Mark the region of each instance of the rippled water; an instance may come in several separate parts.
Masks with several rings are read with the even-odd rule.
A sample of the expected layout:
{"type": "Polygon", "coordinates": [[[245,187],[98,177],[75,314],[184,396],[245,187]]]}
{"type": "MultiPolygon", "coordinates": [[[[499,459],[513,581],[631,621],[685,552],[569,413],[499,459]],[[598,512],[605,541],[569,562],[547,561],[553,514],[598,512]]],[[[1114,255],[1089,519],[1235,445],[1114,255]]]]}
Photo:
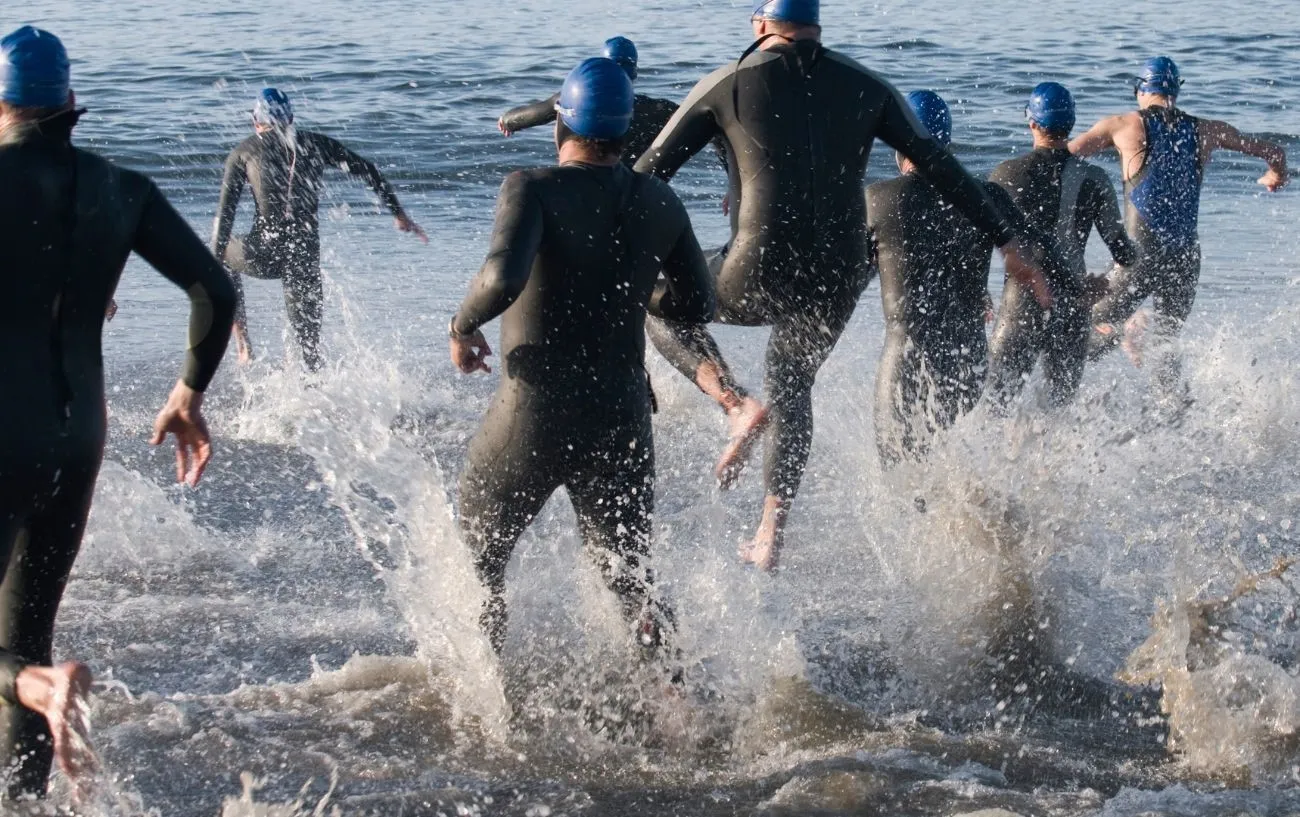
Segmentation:
{"type": "MultiPolygon", "coordinates": [[[[1030,406],[1006,424],[974,413],[940,444],[927,468],[880,472],[868,410],[882,328],[873,286],[816,389],[818,433],[782,576],[754,576],[734,564],[734,545],[752,527],[761,492],[752,477],[733,495],[717,494],[708,475],[723,432],[717,413],[657,357],[650,362],[660,396],[657,568],[680,613],[691,694],[668,698],[621,655],[618,617],[582,556],[565,503],[553,502],[521,542],[510,578],[514,619],[504,662],[495,662],[473,625],[480,596],[454,529],[455,477],[495,380],[455,376],[445,359],[443,327],[486,248],[496,186],[508,170],[554,159],[546,129],[501,139],[493,122],[504,107],[552,94],[566,70],[614,33],[634,37],[642,52],[642,90],[680,100],[695,80],[748,45],[748,2],[358,2],[37,2],[5,10],[63,36],[73,54],[75,89],[91,111],[77,137],[124,164],[151,172],[202,234],[211,226],[223,156],[247,132],[250,95],[266,83],[292,91],[301,124],[333,134],[379,162],[433,240],[429,248],[395,232],[363,189],[339,179],[324,197],[327,373],[310,389],[283,351],[283,310],[276,284],[248,284],[257,364],[219,374],[210,402],[219,458],[197,493],[168,484],[168,457],[145,446],[145,428],[172,377],[185,324],[184,298],[136,261],[117,292],[122,311],[106,332],[112,438],[83,555],[62,612],[57,652],[89,658],[99,680],[93,711],[105,773],[97,809],[106,814],[214,815],[367,814],[961,814],[999,808],[1026,815],[1293,814],[1300,685],[1295,678],[1295,591],[1287,573],[1223,608],[1190,607],[1295,551],[1300,485],[1295,333],[1300,259],[1298,195],[1258,193],[1259,163],[1223,156],[1210,167],[1202,211],[1205,271],[1185,344],[1196,403],[1180,428],[1148,421],[1144,375],[1116,356],[1089,370],[1078,405],[1053,418],[1030,406]],[[1172,727],[1125,706],[1072,708],[983,687],[982,644],[1026,632],[1058,663],[1099,682],[1124,669],[1177,690],[1172,727]]],[[[1143,56],[1170,52],[1184,67],[1186,108],[1283,140],[1295,158],[1300,122],[1300,32],[1275,3],[1090,4],[826,2],[826,40],[907,88],[933,87],[954,102],[956,151],[979,172],[1028,147],[1022,101],[1036,81],[1058,79],[1075,90],[1082,124],[1131,104],[1126,78],[1143,56]]],[[[675,181],[706,244],[725,238],[720,171],[700,160],[675,181]]],[[[748,380],[759,381],[763,331],[725,330],[719,338],[748,380]]],[[[883,150],[870,175],[893,172],[883,150]]]]}

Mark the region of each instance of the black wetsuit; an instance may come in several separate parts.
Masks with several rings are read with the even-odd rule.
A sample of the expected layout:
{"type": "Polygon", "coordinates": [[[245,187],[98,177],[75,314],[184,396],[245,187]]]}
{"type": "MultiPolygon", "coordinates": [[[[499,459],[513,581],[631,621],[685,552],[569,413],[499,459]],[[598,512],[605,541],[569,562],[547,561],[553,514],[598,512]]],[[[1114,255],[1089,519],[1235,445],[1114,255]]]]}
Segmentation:
{"type": "MultiPolygon", "coordinates": [[[[978,402],[984,381],[988,352],[984,318],[987,305],[987,283],[994,241],[943,199],[929,182],[912,172],[867,188],[868,221],[887,330],[877,377],[875,415],[876,443],[882,463],[889,467],[905,457],[923,457],[933,432],[947,427],[978,402]]],[[[1005,191],[989,182],[986,191],[1007,214],[1016,213],[1005,191]]]]}
{"type": "MultiPolygon", "coordinates": [[[[634,101],[634,111],[631,125],[626,136],[622,159],[629,167],[633,166],[677,110],[677,105],[670,101],[651,97],[636,93],[634,101]]],[[[500,118],[507,131],[514,132],[554,122],[557,116],[555,106],[559,98],[558,93],[548,99],[511,109],[500,118]]]]}
{"type": "Polygon", "coordinates": [[[1110,325],[1113,331],[1092,334],[1091,351],[1095,358],[1101,356],[1121,339],[1123,324],[1150,295],[1155,315],[1154,335],[1167,347],[1158,352],[1154,369],[1156,385],[1167,393],[1177,384],[1180,374],[1179,356],[1169,345],[1191,313],[1200,273],[1201,259],[1198,231],[1199,201],[1204,168],[1200,157],[1199,120],[1175,108],[1151,107],[1140,111],[1144,123],[1147,145],[1142,168],[1125,184],[1126,226],[1140,253],[1136,264],[1120,271],[1112,278],[1110,293],[1093,308],[1092,323],[1110,325]]]}
{"type": "Polygon", "coordinates": [[[1041,354],[1051,401],[1058,406],[1071,400],[1078,388],[1087,356],[1089,324],[1087,308],[1080,298],[1086,270],[1084,248],[1094,226],[1107,245],[1115,261],[1122,265],[1132,264],[1137,252],[1124,233],[1114,189],[1103,170],[1071,156],[1068,149],[1038,148],[1023,156],[1002,163],[991,173],[990,180],[1004,187],[1034,230],[1054,237],[1068,267],[1069,283],[1052,282],[1059,297],[1050,312],[1043,311],[1027,288],[1009,276],[1005,283],[1001,308],[991,341],[988,392],[995,405],[1002,409],[1019,393],[1041,354]]]}
{"type": "MultiPolygon", "coordinates": [[[[766,361],[766,385],[772,411],[764,475],[767,494],[791,499],[798,490],[812,440],[812,388],[815,376],[842,333],[870,276],[863,179],[872,143],[877,137],[909,157],[948,200],[1000,245],[1013,238],[1012,229],[978,182],[923,128],[895,88],[851,59],[807,39],[753,52],[700,81],[636,168],[668,178],[719,133],[727,142],[733,238],[726,253],[714,258],[719,321],[746,326],[773,325],[766,361]]],[[[724,374],[724,385],[735,388],[706,326],[649,320],[654,346],[692,381],[701,362],[713,362],[724,374]]]]}
{"type": "Polygon", "coordinates": [[[258,133],[245,139],[226,160],[212,252],[230,268],[240,298],[240,316],[244,307],[239,274],[261,279],[282,279],[287,312],[306,366],[314,372],[323,364],[319,348],[323,301],[323,286],[320,269],[319,196],[325,170],[336,167],[363,179],[396,218],[405,216],[394,191],[375,165],[326,135],[297,129],[293,148],[278,132],[258,133]],[[255,209],[252,227],[244,238],[231,238],[237,209],[245,183],[252,187],[255,209]]]}
{"type": "Polygon", "coordinates": [[[25,664],[50,665],[55,616],[84,530],[105,441],[106,424],[101,335],[105,312],[130,252],[135,251],[188,294],[191,305],[188,355],[182,376],[189,386],[203,391],[214,374],[226,346],[235,309],[235,293],[225,273],[192,229],[145,176],[117,167],[69,144],[76,114],[64,114],[14,143],[0,145],[0,234],[4,260],[0,282],[0,334],[5,354],[0,357],[0,436],[0,709],[3,718],[0,768],[20,767],[6,779],[10,796],[43,794],[53,754],[45,718],[17,704],[14,679],[25,664]]]}
{"type": "Polygon", "coordinates": [[[654,456],[649,385],[644,363],[646,310],[673,320],[697,322],[711,318],[714,304],[709,274],[683,205],[665,183],[625,168],[570,164],[510,174],[501,188],[491,251],[452,323],[457,332],[470,333],[500,314],[503,377],[481,427],[472,441],[460,489],[460,520],[480,576],[491,595],[482,623],[498,651],[505,637],[504,574],[516,541],[556,488],[566,486],[584,540],[630,620],[648,614],[650,516],[654,499],[654,456]]]}

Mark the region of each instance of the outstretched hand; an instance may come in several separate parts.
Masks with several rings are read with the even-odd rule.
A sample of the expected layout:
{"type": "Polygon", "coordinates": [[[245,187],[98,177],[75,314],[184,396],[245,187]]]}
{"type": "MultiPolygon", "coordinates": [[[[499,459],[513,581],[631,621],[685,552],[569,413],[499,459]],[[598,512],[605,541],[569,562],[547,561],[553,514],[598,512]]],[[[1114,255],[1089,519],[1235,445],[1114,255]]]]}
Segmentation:
{"type": "Polygon", "coordinates": [[[451,360],[458,370],[464,374],[471,374],[477,371],[492,372],[491,368],[487,364],[485,358],[492,354],[491,350],[480,329],[468,335],[452,335],[450,342],[450,352],[451,360]]]}
{"type": "Polygon", "coordinates": [[[397,229],[403,232],[407,232],[412,233],[422,240],[423,243],[428,244],[429,238],[422,228],[408,216],[403,215],[395,218],[395,222],[397,229]]]}
{"type": "Polygon", "coordinates": [[[211,457],[211,445],[210,436],[201,409],[203,394],[178,381],[154,423],[154,432],[150,441],[151,445],[160,445],[169,433],[175,435],[177,447],[176,454],[177,480],[196,488],[211,457]]]}
{"type": "Polygon", "coordinates": [[[513,131],[509,129],[506,125],[503,117],[498,119],[497,124],[498,129],[504,136],[508,137],[512,135],[513,131]]]}
{"type": "Polygon", "coordinates": [[[106,309],[105,316],[106,321],[112,321],[116,315],[118,310],[118,306],[115,299],[111,298],[106,309]]]}
{"type": "Polygon", "coordinates": [[[1288,174],[1281,173],[1271,167],[1266,173],[1257,180],[1257,183],[1263,186],[1270,192],[1275,192],[1285,186],[1289,181],[1288,174]]]}

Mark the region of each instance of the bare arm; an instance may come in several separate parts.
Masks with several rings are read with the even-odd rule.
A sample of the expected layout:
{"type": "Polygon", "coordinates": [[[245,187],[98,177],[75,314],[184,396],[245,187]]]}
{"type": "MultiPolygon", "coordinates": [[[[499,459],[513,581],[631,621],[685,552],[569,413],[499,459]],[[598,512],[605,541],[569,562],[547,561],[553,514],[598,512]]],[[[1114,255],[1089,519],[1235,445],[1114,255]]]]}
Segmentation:
{"type": "Polygon", "coordinates": [[[1273,192],[1288,183],[1288,169],[1285,149],[1276,143],[1244,134],[1228,123],[1216,120],[1200,120],[1200,132],[1207,158],[1215,150],[1221,148],[1238,152],[1264,160],[1269,165],[1269,171],[1257,181],[1273,192]]]}
{"type": "Polygon", "coordinates": [[[1112,116],[1103,119],[1098,122],[1088,131],[1072,140],[1069,144],[1069,148],[1072,154],[1081,157],[1087,157],[1095,155],[1105,150],[1115,147],[1115,134],[1122,124],[1123,116],[1112,116]]]}

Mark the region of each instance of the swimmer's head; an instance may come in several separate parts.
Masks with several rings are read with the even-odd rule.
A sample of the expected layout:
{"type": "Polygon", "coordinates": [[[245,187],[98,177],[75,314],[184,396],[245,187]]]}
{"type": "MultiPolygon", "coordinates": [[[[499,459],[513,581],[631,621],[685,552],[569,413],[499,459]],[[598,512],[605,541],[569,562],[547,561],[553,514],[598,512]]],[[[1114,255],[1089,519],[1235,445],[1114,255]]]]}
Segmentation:
{"type": "Polygon", "coordinates": [[[1166,56],[1159,56],[1146,61],[1133,81],[1135,94],[1148,94],[1173,99],[1177,97],[1183,82],[1178,67],[1172,59],[1166,56]]]}
{"type": "Polygon", "coordinates": [[[608,59],[612,60],[622,67],[631,81],[637,79],[638,55],[636,46],[629,38],[617,36],[604,41],[603,56],[608,59]]]}
{"type": "Polygon", "coordinates": [[[268,130],[285,130],[293,124],[294,118],[292,105],[288,96],[276,88],[269,87],[263,89],[255,100],[252,112],[252,118],[256,129],[260,132],[264,132],[268,130]]]}
{"type": "Polygon", "coordinates": [[[935,140],[946,147],[951,143],[952,119],[950,109],[944,100],[936,93],[930,90],[918,90],[907,94],[906,101],[917,118],[935,140]]]}
{"type": "Polygon", "coordinates": [[[1076,121],[1075,103],[1068,89],[1056,82],[1044,82],[1037,85],[1032,92],[1025,110],[1028,121],[1051,137],[1060,138],[1067,137],[1074,126],[1076,121]]]}
{"type": "Polygon", "coordinates": [[[611,59],[597,57],[584,60],[567,75],[556,106],[558,123],[574,135],[590,140],[605,141],[623,140],[631,124],[633,114],[634,94],[631,82],[623,68],[611,59]]]}
{"type": "Polygon", "coordinates": [[[819,25],[819,0],[755,0],[751,18],[804,25],[819,25]]]}
{"type": "Polygon", "coordinates": [[[46,110],[64,108],[70,106],[70,65],[67,53],[59,38],[49,32],[30,26],[23,26],[0,40],[0,103],[13,108],[46,110]]]}
{"type": "Polygon", "coordinates": [[[755,0],[751,17],[753,32],[756,39],[774,35],[781,39],[789,40],[802,39],[816,39],[820,37],[819,0],[755,0]]]}

